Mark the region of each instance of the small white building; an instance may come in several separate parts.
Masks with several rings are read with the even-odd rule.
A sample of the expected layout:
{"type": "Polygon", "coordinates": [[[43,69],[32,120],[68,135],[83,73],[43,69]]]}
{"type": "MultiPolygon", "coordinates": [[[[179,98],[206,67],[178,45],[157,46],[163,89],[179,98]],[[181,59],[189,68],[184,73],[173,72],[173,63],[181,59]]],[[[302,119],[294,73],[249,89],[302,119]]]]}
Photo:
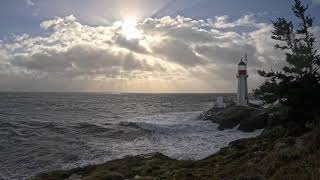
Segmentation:
{"type": "Polygon", "coordinates": [[[224,97],[220,96],[222,97],[217,97],[215,102],[213,102],[213,108],[226,108],[227,106],[227,105],[224,101],[224,97]]]}
{"type": "Polygon", "coordinates": [[[238,81],[238,86],[237,101],[237,105],[242,106],[247,106],[248,104],[248,91],[247,80],[248,76],[247,69],[247,63],[246,65],[247,60],[247,56],[245,56],[245,62],[243,62],[242,58],[238,65],[238,71],[237,75],[238,81]]]}

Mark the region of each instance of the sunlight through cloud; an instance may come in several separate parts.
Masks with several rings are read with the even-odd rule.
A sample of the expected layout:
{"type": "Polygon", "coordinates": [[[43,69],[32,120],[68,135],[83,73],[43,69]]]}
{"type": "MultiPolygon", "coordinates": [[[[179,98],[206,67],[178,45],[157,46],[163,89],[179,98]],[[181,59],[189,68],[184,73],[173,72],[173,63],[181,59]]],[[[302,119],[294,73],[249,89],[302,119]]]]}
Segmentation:
{"type": "Polygon", "coordinates": [[[137,28],[137,23],[133,20],[123,20],[125,21],[121,22],[121,33],[125,36],[127,40],[136,39],[141,39],[142,37],[142,31],[137,28]]]}

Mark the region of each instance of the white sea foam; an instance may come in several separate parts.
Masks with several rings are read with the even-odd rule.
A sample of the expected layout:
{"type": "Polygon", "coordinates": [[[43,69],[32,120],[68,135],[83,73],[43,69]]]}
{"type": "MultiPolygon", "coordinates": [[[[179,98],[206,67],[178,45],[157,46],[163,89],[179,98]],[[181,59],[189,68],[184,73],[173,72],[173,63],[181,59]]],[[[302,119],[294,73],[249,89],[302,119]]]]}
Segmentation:
{"type": "Polygon", "coordinates": [[[231,142],[238,139],[253,137],[261,134],[262,130],[257,130],[251,133],[247,133],[237,130],[237,128],[221,131],[217,129],[218,125],[208,121],[197,120],[200,112],[191,112],[187,113],[175,113],[130,119],[128,121],[143,129],[152,132],[131,142],[127,142],[119,145],[130,151],[126,153],[130,153],[137,154],[144,153],[159,152],[169,156],[170,157],[178,159],[188,159],[197,160],[202,159],[218,151],[223,147],[225,147],[231,142]]]}

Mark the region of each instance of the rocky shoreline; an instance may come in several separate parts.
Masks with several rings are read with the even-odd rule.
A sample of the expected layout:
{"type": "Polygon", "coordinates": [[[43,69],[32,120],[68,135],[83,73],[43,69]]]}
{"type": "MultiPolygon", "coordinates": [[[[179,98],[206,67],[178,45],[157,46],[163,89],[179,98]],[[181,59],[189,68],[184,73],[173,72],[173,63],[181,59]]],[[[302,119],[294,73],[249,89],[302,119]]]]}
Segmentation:
{"type": "Polygon", "coordinates": [[[155,180],[159,179],[204,180],[210,179],[225,180],[235,179],[248,180],[281,179],[285,180],[289,179],[296,180],[317,180],[320,176],[320,132],[319,128],[315,128],[306,132],[302,133],[298,136],[291,136],[286,128],[272,124],[272,119],[276,118],[272,110],[233,106],[226,109],[212,109],[202,114],[201,116],[203,120],[210,120],[220,125],[219,129],[233,128],[239,125],[239,129],[249,132],[257,129],[266,128],[260,136],[254,138],[238,140],[230,143],[228,147],[222,149],[217,153],[199,161],[181,161],[172,159],[159,153],[147,155],[125,157],[125,158],[108,162],[102,164],[64,171],[58,171],[42,174],[32,179],[37,180],[53,180],[68,179],[99,180],[105,179],[109,180],[138,179],[155,180]]]}
{"type": "Polygon", "coordinates": [[[269,125],[271,110],[267,109],[253,107],[235,106],[231,106],[223,109],[215,108],[213,108],[201,114],[201,119],[205,120],[209,120],[213,122],[219,124],[219,130],[229,129],[234,128],[239,125],[238,129],[245,132],[251,132],[257,129],[262,129],[268,126],[269,125]]]}

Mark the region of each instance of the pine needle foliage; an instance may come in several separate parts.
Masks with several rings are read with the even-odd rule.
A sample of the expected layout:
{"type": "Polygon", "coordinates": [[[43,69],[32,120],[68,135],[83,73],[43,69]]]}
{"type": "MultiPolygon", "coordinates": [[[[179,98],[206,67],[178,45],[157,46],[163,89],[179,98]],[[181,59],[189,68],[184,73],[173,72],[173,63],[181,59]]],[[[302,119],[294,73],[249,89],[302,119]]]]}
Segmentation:
{"type": "Polygon", "coordinates": [[[316,49],[315,44],[316,43],[312,28],[314,24],[314,18],[309,15],[307,15],[308,5],[302,4],[300,0],[294,0],[292,8],[294,14],[298,21],[296,25],[292,22],[284,18],[279,18],[273,22],[273,29],[271,38],[277,41],[275,48],[279,49],[285,53],[286,61],[286,65],[279,71],[268,71],[262,70],[258,71],[259,75],[265,78],[265,82],[261,86],[254,90],[255,96],[265,101],[265,103],[273,103],[277,101],[286,107],[288,107],[288,121],[293,121],[303,126],[310,123],[319,123],[320,105],[320,57],[316,49]]]}

